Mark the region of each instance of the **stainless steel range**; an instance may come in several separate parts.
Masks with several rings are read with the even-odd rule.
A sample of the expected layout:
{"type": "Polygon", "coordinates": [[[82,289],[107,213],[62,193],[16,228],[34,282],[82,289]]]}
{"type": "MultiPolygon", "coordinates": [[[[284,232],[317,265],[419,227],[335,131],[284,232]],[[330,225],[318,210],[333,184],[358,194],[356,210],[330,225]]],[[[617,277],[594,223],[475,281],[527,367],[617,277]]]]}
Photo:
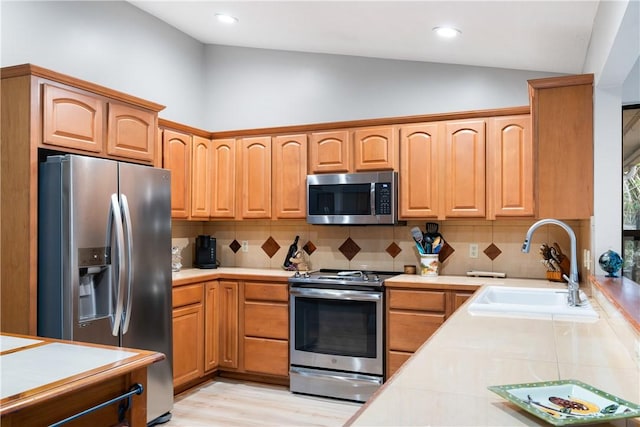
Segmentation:
{"type": "Polygon", "coordinates": [[[332,397],[357,401],[366,401],[384,381],[384,280],[398,273],[384,273],[353,271],[322,270],[311,273],[297,273],[289,279],[290,297],[290,389],[294,392],[332,397]]]}

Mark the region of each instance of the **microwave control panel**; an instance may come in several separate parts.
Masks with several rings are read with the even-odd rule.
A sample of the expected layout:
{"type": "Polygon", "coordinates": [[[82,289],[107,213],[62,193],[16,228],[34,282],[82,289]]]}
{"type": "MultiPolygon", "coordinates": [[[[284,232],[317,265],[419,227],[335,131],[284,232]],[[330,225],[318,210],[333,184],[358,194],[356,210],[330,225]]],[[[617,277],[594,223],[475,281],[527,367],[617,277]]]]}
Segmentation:
{"type": "Polygon", "coordinates": [[[390,215],[392,210],[392,193],[391,195],[392,188],[391,183],[375,183],[375,215],[390,215]]]}

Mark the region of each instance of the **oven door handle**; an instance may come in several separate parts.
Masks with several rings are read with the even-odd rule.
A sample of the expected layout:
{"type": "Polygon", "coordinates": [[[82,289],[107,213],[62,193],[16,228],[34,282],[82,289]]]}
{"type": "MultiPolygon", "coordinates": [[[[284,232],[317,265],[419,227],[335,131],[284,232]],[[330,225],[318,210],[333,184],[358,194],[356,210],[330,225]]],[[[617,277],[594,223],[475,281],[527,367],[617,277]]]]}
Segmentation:
{"type": "Polygon", "coordinates": [[[355,300],[353,301],[382,301],[382,292],[355,291],[351,290],[328,289],[306,288],[290,288],[290,295],[295,296],[328,299],[355,300]]]}

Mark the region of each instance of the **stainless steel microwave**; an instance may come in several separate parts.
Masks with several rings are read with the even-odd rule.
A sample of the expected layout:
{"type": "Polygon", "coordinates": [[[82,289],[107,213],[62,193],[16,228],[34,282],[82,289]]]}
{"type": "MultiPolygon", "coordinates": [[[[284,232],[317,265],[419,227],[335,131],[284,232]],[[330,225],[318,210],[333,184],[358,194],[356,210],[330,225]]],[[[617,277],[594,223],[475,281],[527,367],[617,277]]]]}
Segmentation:
{"type": "Polygon", "coordinates": [[[314,224],[362,225],[381,224],[397,224],[398,176],[397,172],[388,171],[345,174],[320,174],[307,176],[307,223],[314,224]]]}

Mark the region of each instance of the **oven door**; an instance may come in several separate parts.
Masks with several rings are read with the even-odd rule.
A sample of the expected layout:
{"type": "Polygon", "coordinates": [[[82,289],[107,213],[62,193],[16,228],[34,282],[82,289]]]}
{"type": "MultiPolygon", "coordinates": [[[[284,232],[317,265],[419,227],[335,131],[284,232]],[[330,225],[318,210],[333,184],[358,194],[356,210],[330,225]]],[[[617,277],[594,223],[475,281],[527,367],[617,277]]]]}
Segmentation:
{"type": "Polygon", "coordinates": [[[291,309],[290,324],[290,365],[303,366],[383,376],[383,291],[362,291],[290,287],[290,305],[291,309]]]}

